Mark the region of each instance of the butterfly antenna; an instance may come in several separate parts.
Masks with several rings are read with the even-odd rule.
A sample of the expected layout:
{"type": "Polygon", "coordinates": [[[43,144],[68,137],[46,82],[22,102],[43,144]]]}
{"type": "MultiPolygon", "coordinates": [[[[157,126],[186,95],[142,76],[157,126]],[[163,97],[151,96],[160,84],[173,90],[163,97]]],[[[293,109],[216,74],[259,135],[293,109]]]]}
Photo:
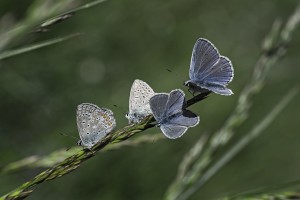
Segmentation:
{"type": "Polygon", "coordinates": [[[78,140],[79,140],[79,138],[71,135],[65,134],[61,132],[59,132],[60,135],[72,138],[78,140]]]}
{"type": "Polygon", "coordinates": [[[65,151],[69,151],[72,147],[70,147],[72,146],[68,147],[65,151]]]}
{"type": "MultiPolygon", "coordinates": [[[[65,134],[61,132],[58,133],[63,136],[72,138],[77,140],[78,142],[79,138],[76,137],[71,135],[65,134]]],[[[71,146],[67,148],[66,147],[66,151],[68,151],[73,147],[71,146]]]]}
{"type": "Polygon", "coordinates": [[[122,114],[125,115],[127,114],[127,110],[126,112],[124,108],[119,106],[115,104],[113,106],[121,110],[122,114]]]}
{"type": "Polygon", "coordinates": [[[166,68],[166,72],[167,71],[171,73],[176,76],[176,78],[183,80],[181,81],[183,82],[187,79],[185,78],[179,74],[168,68],[166,68]]]}

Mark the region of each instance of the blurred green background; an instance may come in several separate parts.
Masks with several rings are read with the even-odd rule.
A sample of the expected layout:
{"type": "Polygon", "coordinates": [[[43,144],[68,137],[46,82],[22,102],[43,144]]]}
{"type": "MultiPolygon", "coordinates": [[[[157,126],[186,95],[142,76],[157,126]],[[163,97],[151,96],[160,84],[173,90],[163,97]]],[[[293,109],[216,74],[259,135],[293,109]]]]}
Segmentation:
{"type": "MultiPolygon", "coordinates": [[[[294,0],[262,0],[242,1],[234,0],[220,1],[214,0],[132,1],[109,0],[105,3],[77,13],[71,18],[50,28],[50,31],[43,33],[29,33],[12,42],[10,48],[33,43],[72,33],[83,33],[79,37],[51,46],[0,61],[0,166],[33,155],[46,155],[56,150],[76,145],[76,141],[70,138],[61,136],[60,132],[78,137],[75,115],[76,106],[83,102],[95,103],[99,106],[113,109],[117,122],[117,129],[127,125],[124,115],[128,108],[129,91],[133,80],[137,78],[145,81],[157,92],[167,92],[176,88],[182,88],[191,97],[182,84],[188,77],[189,62],[193,45],[198,37],[207,38],[215,44],[222,55],[229,57],[233,63],[235,71],[234,80],[229,86],[236,95],[228,97],[213,94],[206,100],[190,108],[202,117],[200,124],[195,128],[190,129],[182,138],[175,140],[164,140],[102,153],[84,163],[78,170],[62,178],[41,185],[28,199],[143,199],[147,200],[162,199],[166,190],[175,177],[181,158],[202,134],[217,131],[234,108],[240,91],[250,78],[254,66],[261,51],[261,42],[270,29],[275,19],[280,18],[285,20],[294,10],[298,2],[294,0]],[[174,72],[169,73],[167,68],[174,72]],[[120,107],[115,109],[114,104],[120,107]]],[[[299,94],[265,133],[247,147],[200,191],[190,199],[214,199],[225,195],[271,184],[300,179],[300,152],[299,115],[300,97],[299,94]]],[[[289,89],[300,84],[300,30],[297,30],[288,49],[287,55],[274,66],[267,78],[266,85],[260,94],[255,97],[248,121],[236,131],[238,137],[246,133],[266,115],[289,89]]],[[[28,0],[0,1],[0,11],[3,21],[12,18],[16,21],[22,20],[32,2],[28,0]]],[[[36,175],[41,169],[24,171],[0,176],[0,194],[4,194],[36,175]]],[[[160,129],[154,128],[140,134],[149,134],[158,133],[160,129]]],[[[76,1],[79,5],[89,1],[76,1]]]]}

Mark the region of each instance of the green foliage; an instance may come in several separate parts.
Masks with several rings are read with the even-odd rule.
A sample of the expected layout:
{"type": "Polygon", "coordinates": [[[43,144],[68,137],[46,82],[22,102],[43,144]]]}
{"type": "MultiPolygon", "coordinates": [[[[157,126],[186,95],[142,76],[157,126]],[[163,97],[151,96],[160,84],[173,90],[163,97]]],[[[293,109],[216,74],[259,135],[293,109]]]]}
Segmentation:
{"type": "MultiPolygon", "coordinates": [[[[68,199],[161,199],[165,193],[165,199],[291,199],[297,197],[299,186],[297,151],[299,138],[296,133],[298,129],[297,105],[297,89],[289,90],[299,83],[299,70],[295,67],[299,62],[298,38],[299,7],[283,26],[282,20],[276,20],[271,31],[265,38],[260,51],[259,44],[275,18],[289,16],[296,5],[295,1],[273,1],[269,0],[239,3],[235,1],[219,2],[189,0],[185,2],[177,0],[171,2],[151,1],[111,1],[93,8],[104,1],[54,0],[38,0],[33,3],[24,1],[18,5],[11,7],[12,11],[2,16],[0,32],[0,55],[1,65],[0,86],[1,110],[0,123],[1,145],[0,192],[3,199],[23,199],[30,195],[31,199],[52,199],[58,197],[68,199]],[[75,119],[75,106],[83,102],[92,102],[102,107],[110,107],[116,103],[120,108],[127,107],[130,86],[134,78],[145,80],[158,92],[181,87],[181,74],[188,74],[188,63],[193,43],[197,37],[207,37],[217,45],[221,52],[232,60],[235,68],[235,79],[230,86],[236,94],[232,97],[210,96],[208,100],[195,105],[204,96],[192,97],[189,103],[192,110],[199,113],[202,122],[197,127],[192,129],[182,138],[176,141],[162,140],[162,135],[153,134],[154,126],[152,117],[137,125],[128,127],[123,113],[114,110],[119,129],[101,141],[90,151],[72,146],[67,152],[65,147],[70,145],[69,139],[60,136],[58,132],[69,132],[73,135],[77,135],[75,119]],[[285,188],[280,184],[296,178],[291,184],[294,188],[285,188]],[[116,149],[91,160],[99,152],[116,149]],[[261,166],[268,166],[268,172],[258,173],[261,166]],[[164,73],[164,68],[172,68],[173,74],[164,73]],[[270,182],[280,185],[270,191],[270,182]],[[174,177],[178,168],[177,176],[167,191],[168,185],[174,177]],[[264,155],[268,158],[263,161],[259,160],[264,155]],[[252,77],[253,64],[257,60],[252,77]],[[137,146],[134,148],[124,148],[128,146],[137,146]],[[278,99],[284,100],[277,105],[278,99]]],[[[4,8],[12,3],[2,3],[4,8]]]]}

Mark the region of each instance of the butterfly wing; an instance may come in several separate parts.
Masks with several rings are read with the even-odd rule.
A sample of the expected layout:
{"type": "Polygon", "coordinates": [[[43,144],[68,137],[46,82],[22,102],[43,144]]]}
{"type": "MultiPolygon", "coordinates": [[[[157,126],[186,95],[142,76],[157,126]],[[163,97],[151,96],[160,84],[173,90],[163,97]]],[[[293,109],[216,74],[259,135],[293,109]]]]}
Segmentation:
{"type": "Polygon", "coordinates": [[[166,108],[169,95],[165,93],[158,93],[151,97],[149,102],[152,113],[156,121],[160,123],[163,118],[164,120],[165,114],[164,116],[166,108]]]}
{"type": "Polygon", "coordinates": [[[165,114],[163,114],[167,117],[168,117],[177,113],[181,112],[184,104],[185,104],[185,95],[183,91],[179,89],[175,89],[170,92],[166,106],[165,114]]]}
{"type": "Polygon", "coordinates": [[[180,137],[186,132],[188,128],[183,126],[168,124],[164,124],[160,126],[160,128],[163,133],[167,138],[171,139],[175,139],[180,137]]]}
{"type": "Polygon", "coordinates": [[[180,126],[188,127],[192,127],[196,126],[199,122],[200,120],[199,116],[198,116],[192,112],[188,110],[183,110],[182,115],[176,116],[170,119],[168,123],[167,124],[175,125],[180,126]]]}
{"type": "Polygon", "coordinates": [[[150,100],[150,107],[154,116],[156,120],[160,125],[161,130],[165,136],[171,139],[175,139],[182,136],[187,130],[190,127],[196,126],[199,122],[199,117],[190,111],[184,109],[183,106],[185,103],[185,95],[183,91],[179,89],[175,89],[177,90],[173,90],[168,94],[162,94],[162,93],[154,95],[150,100]]]}
{"type": "Polygon", "coordinates": [[[169,118],[164,124],[161,124],[160,128],[165,136],[171,139],[175,139],[180,137],[186,132],[189,127],[193,127],[197,125],[198,124],[200,120],[198,116],[190,111],[188,110],[183,110],[182,112],[181,110],[181,115],[174,115],[174,116],[169,118]]]}
{"type": "Polygon", "coordinates": [[[233,67],[231,62],[227,57],[221,56],[219,62],[218,62],[212,67],[211,71],[206,74],[203,77],[204,83],[208,83],[214,85],[218,85],[225,86],[232,81],[234,74],[234,72],[233,67]]]}
{"type": "Polygon", "coordinates": [[[224,86],[212,85],[201,85],[201,88],[203,88],[213,92],[217,94],[228,96],[232,95],[233,94],[232,90],[229,89],[224,86]]]}
{"type": "Polygon", "coordinates": [[[149,105],[149,101],[151,97],[155,94],[153,90],[146,82],[136,79],[133,83],[132,87],[131,88],[129,100],[129,113],[127,117],[128,118],[130,123],[134,122],[135,123],[139,122],[142,119],[147,116],[151,114],[151,110],[149,105]]]}
{"type": "Polygon", "coordinates": [[[95,144],[108,133],[115,127],[116,123],[112,113],[113,112],[108,109],[103,109],[93,104],[88,103],[84,103],[77,106],[77,125],[82,145],[88,148],[90,148],[95,144]]]}
{"type": "Polygon", "coordinates": [[[219,53],[216,47],[209,41],[205,39],[201,38],[196,41],[196,42],[193,49],[192,54],[189,73],[190,79],[193,81],[198,82],[202,81],[202,77],[211,70],[211,66],[212,67],[219,61],[220,57],[219,53]]]}

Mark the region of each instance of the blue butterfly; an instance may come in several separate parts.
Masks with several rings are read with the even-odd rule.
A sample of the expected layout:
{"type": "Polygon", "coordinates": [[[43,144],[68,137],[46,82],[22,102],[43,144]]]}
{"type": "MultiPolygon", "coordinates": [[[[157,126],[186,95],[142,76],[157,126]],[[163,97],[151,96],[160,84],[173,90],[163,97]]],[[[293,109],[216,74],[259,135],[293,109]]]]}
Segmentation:
{"type": "Polygon", "coordinates": [[[234,76],[234,72],[232,64],[230,60],[226,57],[220,55],[216,47],[209,41],[205,39],[201,38],[196,41],[193,49],[190,66],[189,74],[190,80],[186,81],[184,84],[189,87],[189,89],[193,94],[197,92],[203,93],[204,92],[213,92],[217,94],[224,95],[232,95],[233,93],[230,89],[226,88],[227,84],[231,82],[234,76]]]}
{"type": "Polygon", "coordinates": [[[175,89],[177,90],[173,90],[169,93],[158,93],[151,97],[149,102],[151,110],[155,119],[158,123],[161,130],[166,137],[171,139],[175,139],[180,137],[187,131],[189,127],[193,127],[197,125],[200,120],[198,116],[190,111],[185,109],[185,105],[186,103],[185,99],[185,95],[183,91],[179,89],[175,89]]]}

